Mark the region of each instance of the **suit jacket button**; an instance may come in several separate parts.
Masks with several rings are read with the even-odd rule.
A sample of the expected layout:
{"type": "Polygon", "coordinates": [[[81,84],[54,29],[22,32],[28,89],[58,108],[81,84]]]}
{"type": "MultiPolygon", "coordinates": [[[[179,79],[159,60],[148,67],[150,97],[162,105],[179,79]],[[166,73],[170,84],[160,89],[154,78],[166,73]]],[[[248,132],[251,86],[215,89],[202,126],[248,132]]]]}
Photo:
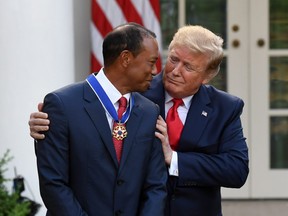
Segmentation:
{"type": "Polygon", "coordinates": [[[118,210],[115,212],[115,216],[120,216],[123,212],[120,210],[118,210]]]}
{"type": "Polygon", "coordinates": [[[119,186],[123,184],[125,182],[122,180],[117,180],[117,185],[119,185],[119,186]]]}
{"type": "Polygon", "coordinates": [[[171,197],[171,200],[175,200],[175,196],[174,193],[171,197]]]}

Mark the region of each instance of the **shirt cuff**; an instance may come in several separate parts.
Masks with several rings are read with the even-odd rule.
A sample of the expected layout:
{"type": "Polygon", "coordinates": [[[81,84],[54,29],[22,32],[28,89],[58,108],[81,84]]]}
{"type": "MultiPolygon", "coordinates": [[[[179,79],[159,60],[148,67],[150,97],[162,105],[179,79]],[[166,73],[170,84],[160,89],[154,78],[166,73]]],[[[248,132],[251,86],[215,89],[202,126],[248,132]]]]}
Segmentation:
{"type": "Polygon", "coordinates": [[[170,166],[168,172],[169,170],[169,175],[175,176],[179,176],[178,167],[178,156],[177,152],[173,151],[172,153],[172,157],[170,166]]]}

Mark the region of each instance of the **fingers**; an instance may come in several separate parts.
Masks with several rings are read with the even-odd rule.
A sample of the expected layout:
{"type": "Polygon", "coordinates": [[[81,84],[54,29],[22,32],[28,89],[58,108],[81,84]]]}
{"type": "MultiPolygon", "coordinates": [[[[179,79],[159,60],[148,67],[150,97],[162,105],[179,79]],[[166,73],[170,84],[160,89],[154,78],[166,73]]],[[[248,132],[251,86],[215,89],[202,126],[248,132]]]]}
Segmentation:
{"type": "Polygon", "coordinates": [[[48,114],[47,113],[39,112],[34,112],[36,113],[31,113],[30,118],[28,122],[28,123],[30,127],[30,131],[32,127],[32,129],[38,132],[39,131],[45,131],[49,129],[48,124],[49,126],[50,122],[47,118],[48,118],[48,114]],[[39,126],[46,126],[44,127],[37,127],[39,126]]]}
{"type": "Polygon", "coordinates": [[[43,112],[34,112],[30,114],[30,120],[39,119],[47,119],[48,118],[48,114],[43,112]]]}
{"type": "Polygon", "coordinates": [[[165,123],[165,121],[160,114],[158,117],[158,121],[159,119],[160,121],[165,123]]]}
{"type": "Polygon", "coordinates": [[[172,150],[170,146],[168,141],[168,137],[165,136],[159,132],[155,132],[155,136],[161,141],[162,145],[162,150],[164,155],[165,163],[168,165],[170,165],[172,158],[173,151],[172,150]]]}
{"type": "Polygon", "coordinates": [[[159,116],[157,120],[156,127],[157,130],[159,130],[155,132],[155,136],[160,140],[162,144],[162,148],[164,155],[166,164],[169,165],[170,165],[172,156],[172,150],[169,143],[169,140],[167,132],[167,125],[164,119],[160,116],[159,116]]]}
{"type": "MultiPolygon", "coordinates": [[[[30,120],[29,123],[30,132],[30,136],[35,139],[44,139],[45,137],[45,135],[40,132],[48,131],[49,130],[49,126],[47,125],[41,125],[36,123],[38,120],[30,120]]],[[[48,121],[49,124],[49,120],[41,120],[43,119],[39,120],[39,121],[43,122],[41,121],[48,121]]]]}
{"type": "Polygon", "coordinates": [[[156,130],[155,135],[159,140],[160,138],[160,140],[162,144],[165,140],[165,136],[159,132],[158,133],[156,130]]]}
{"type": "Polygon", "coordinates": [[[164,149],[168,147],[169,148],[170,148],[169,141],[168,142],[167,125],[166,123],[161,116],[159,116],[156,123],[156,127],[157,131],[155,132],[155,136],[161,141],[164,152],[165,151],[164,149]]]}
{"type": "Polygon", "coordinates": [[[49,126],[50,122],[47,118],[48,118],[48,114],[41,112],[34,112],[36,113],[31,113],[30,118],[28,122],[30,130],[30,136],[35,139],[44,139],[45,137],[45,135],[40,133],[49,130],[49,126]]]}
{"type": "Polygon", "coordinates": [[[167,136],[167,125],[163,118],[160,116],[159,116],[156,123],[156,128],[159,132],[165,136],[167,136]]]}
{"type": "Polygon", "coordinates": [[[32,132],[30,132],[30,136],[34,139],[41,140],[39,139],[44,139],[45,137],[45,135],[43,134],[32,132]]]}

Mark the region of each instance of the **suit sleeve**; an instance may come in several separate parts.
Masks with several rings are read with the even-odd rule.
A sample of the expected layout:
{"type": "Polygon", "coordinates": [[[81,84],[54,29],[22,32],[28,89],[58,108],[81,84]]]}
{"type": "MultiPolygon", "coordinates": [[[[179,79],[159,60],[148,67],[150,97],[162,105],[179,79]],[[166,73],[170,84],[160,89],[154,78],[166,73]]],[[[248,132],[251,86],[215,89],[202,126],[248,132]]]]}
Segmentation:
{"type": "Polygon", "coordinates": [[[204,133],[201,138],[201,142],[206,146],[214,143],[205,143],[205,142],[213,140],[217,149],[214,153],[204,153],[200,151],[178,152],[178,163],[179,173],[178,186],[217,186],[236,188],[242,187],[245,183],[249,172],[248,163],[248,150],[245,136],[244,138],[240,117],[244,105],[243,100],[239,99],[233,104],[234,110],[233,108],[228,117],[222,120],[217,119],[213,124],[209,126],[213,131],[218,130],[220,135],[214,136],[210,130],[210,134],[204,133]],[[209,136],[211,137],[215,136],[215,139],[204,138],[209,136]]]}
{"type": "Polygon", "coordinates": [[[65,108],[58,95],[52,93],[45,96],[43,112],[48,113],[51,122],[49,131],[45,132],[45,140],[39,140],[36,144],[37,165],[40,185],[40,192],[45,205],[51,215],[71,216],[74,215],[86,215],[73,193],[73,192],[69,186],[69,138],[68,121],[65,115],[65,108]]]}
{"type": "MultiPolygon", "coordinates": [[[[155,137],[152,148],[146,177],[144,183],[143,193],[141,206],[139,216],[164,215],[164,211],[166,200],[167,193],[166,188],[166,184],[168,176],[161,144],[160,140],[155,137]]],[[[160,108],[157,106],[158,110],[160,108]]],[[[155,124],[156,126],[156,121],[155,124]]]]}

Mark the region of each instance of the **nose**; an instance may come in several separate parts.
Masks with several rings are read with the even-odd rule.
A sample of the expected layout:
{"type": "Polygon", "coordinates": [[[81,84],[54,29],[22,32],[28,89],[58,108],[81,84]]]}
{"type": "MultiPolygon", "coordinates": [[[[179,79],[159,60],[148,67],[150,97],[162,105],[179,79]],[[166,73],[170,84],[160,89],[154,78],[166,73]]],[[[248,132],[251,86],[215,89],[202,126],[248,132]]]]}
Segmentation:
{"type": "Polygon", "coordinates": [[[178,63],[177,65],[176,63],[172,71],[173,75],[179,75],[181,70],[181,63],[178,63]]]}

